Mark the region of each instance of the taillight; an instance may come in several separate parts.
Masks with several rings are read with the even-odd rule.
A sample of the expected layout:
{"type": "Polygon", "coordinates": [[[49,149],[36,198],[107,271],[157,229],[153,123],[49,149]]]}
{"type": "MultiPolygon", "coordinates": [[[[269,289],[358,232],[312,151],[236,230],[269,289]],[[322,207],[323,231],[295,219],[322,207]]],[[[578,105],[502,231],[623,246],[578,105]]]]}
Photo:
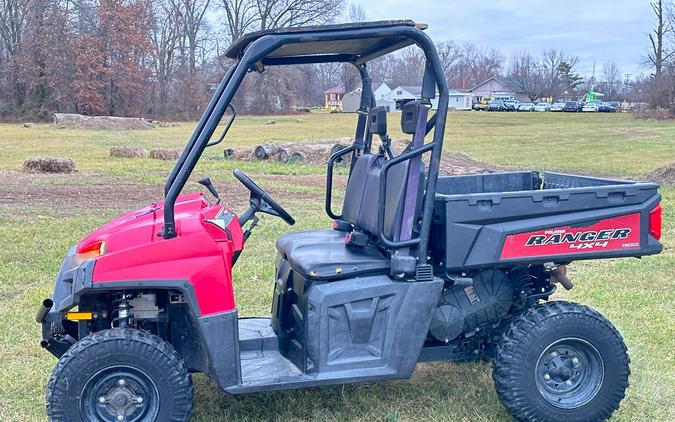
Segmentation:
{"type": "Polygon", "coordinates": [[[660,239],[662,232],[662,209],[661,204],[657,204],[657,206],[650,212],[649,217],[649,232],[651,236],[658,240],[660,239]]]}

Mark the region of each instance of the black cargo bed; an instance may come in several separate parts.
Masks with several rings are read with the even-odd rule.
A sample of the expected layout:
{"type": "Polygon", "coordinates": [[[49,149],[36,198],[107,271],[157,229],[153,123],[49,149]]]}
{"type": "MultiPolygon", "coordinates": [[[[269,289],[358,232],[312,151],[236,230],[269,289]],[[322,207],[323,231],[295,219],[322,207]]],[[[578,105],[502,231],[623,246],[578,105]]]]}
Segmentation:
{"type": "Polygon", "coordinates": [[[599,178],[547,172],[541,176],[536,172],[510,172],[459,176],[440,177],[438,181],[430,249],[435,264],[449,272],[499,265],[510,266],[527,263],[644,255],[658,253],[662,246],[649,235],[649,212],[659,203],[658,185],[651,183],[599,178]],[[603,242],[597,242],[597,247],[589,247],[591,241],[575,242],[569,241],[582,235],[588,237],[598,236],[603,240],[613,240],[603,247],[603,242]],[[604,233],[608,230],[616,230],[624,225],[629,234],[624,243],[618,242],[622,233],[604,233]],[[569,244],[556,244],[556,240],[568,240],[569,244]],[[522,237],[527,244],[517,244],[522,237]],[[584,230],[592,233],[584,235],[584,230]]]}

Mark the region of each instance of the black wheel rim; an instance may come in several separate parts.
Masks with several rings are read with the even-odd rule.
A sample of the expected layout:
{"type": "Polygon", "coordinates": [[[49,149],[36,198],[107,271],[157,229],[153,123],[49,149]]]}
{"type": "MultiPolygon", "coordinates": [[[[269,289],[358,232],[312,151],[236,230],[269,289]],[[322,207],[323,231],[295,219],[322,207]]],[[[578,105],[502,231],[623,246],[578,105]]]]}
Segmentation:
{"type": "Polygon", "coordinates": [[[539,356],[536,366],[536,384],[539,392],[546,401],[559,408],[568,409],[574,409],[586,405],[597,395],[604,381],[604,365],[601,355],[594,346],[585,340],[577,338],[565,338],[556,341],[548,346],[539,356]]]}
{"type": "Polygon", "coordinates": [[[156,419],[159,409],[159,394],[154,383],[146,373],[136,368],[118,366],[102,370],[90,378],[83,389],[81,397],[81,413],[84,420],[93,421],[118,422],[131,422],[152,421],[156,419]]]}

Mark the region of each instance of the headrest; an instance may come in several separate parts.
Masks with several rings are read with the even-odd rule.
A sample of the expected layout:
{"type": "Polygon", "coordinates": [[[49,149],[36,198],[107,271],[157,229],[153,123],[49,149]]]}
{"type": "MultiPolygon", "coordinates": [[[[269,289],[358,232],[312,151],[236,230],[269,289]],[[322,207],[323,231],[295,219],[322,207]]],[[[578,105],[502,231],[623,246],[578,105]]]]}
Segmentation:
{"type": "Polygon", "coordinates": [[[401,129],[403,133],[410,134],[414,134],[416,129],[419,112],[419,108],[422,102],[418,100],[410,101],[403,105],[402,109],[401,118],[401,129]]]}
{"type": "Polygon", "coordinates": [[[371,108],[368,115],[368,119],[369,131],[374,134],[377,134],[384,137],[387,133],[387,118],[386,114],[387,110],[384,106],[380,106],[371,108]]]}

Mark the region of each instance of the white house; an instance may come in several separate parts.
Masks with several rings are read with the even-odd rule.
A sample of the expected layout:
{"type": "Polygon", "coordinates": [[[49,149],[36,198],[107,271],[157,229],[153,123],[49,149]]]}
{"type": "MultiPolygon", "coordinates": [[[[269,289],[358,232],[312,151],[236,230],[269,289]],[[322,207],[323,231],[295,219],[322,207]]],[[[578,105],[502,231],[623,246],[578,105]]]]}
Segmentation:
{"type": "Polygon", "coordinates": [[[386,100],[394,101],[396,105],[396,109],[400,110],[403,105],[408,102],[413,100],[420,99],[422,86],[398,86],[382,97],[386,100]]]}
{"type": "MultiPolygon", "coordinates": [[[[360,106],[362,89],[357,87],[357,89],[344,95],[342,99],[342,112],[356,112],[360,106]]],[[[382,106],[386,107],[388,112],[395,111],[396,103],[393,101],[384,99],[385,95],[392,91],[386,83],[382,83],[378,88],[373,91],[374,98],[377,106],[382,106]]]]}
{"type": "MultiPolygon", "coordinates": [[[[422,86],[398,86],[392,90],[384,82],[373,92],[377,107],[378,105],[386,108],[387,112],[393,112],[399,110],[406,102],[421,99],[422,86]]],[[[472,110],[472,101],[474,94],[455,90],[450,90],[449,95],[449,108],[457,110],[472,110]]],[[[361,89],[359,88],[344,95],[341,100],[343,112],[356,112],[360,106],[361,96],[361,89]]],[[[435,98],[431,100],[431,109],[435,111],[438,107],[438,93],[435,98]]]]}
{"type": "Polygon", "coordinates": [[[387,112],[391,112],[396,111],[396,101],[385,98],[392,90],[386,83],[382,83],[378,88],[373,91],[374,97],[376,102],[376,106],[381,107],[385,107],[387,112]]]}
{"type": "Polygon", "coordinates": [[[520,101],[529,101],[527,94],[517,82],[507,78],[503,78],[491,77],[468,90],[478,100],[484,97],[492,97],[499,93],[501,94],[508,93],[520,101]]]}
{"type": "Polygon", "coordinates": [[[386,95],[392,91],[390,87],[385,83],[382,83],[378,88],[373,91],[374,97],[376,101],[381,99],[386,95]]]}
{"type": "Polygon", "coordinates": [[[473,94],[468,92],[464,92],[455,90],[450,90],[449,97],[448,108],[456,110],[471,110],[473,105],[473,94]]]}

